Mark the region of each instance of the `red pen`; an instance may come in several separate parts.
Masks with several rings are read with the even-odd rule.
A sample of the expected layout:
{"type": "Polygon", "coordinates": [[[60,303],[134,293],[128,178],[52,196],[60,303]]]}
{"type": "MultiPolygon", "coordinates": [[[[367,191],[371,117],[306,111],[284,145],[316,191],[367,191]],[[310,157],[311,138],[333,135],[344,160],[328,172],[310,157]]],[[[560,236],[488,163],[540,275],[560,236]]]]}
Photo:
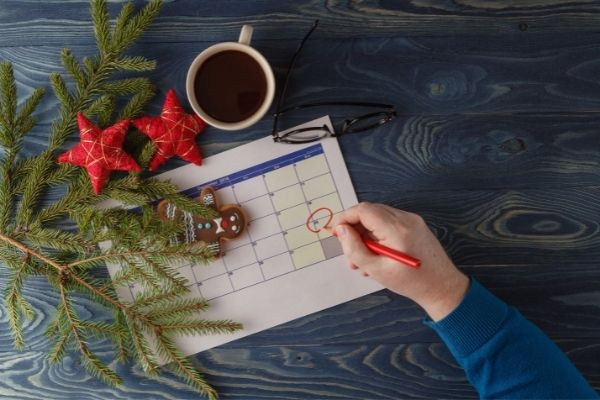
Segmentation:
{"type": "MultiPolygon", "coordinates": [[[[400,251],[390,248],[382,244],[366,238],[362,237],[361,238],[366,247],[373,252],[380,255],[385,256],[401,263],[413,268],[418,269],[421,264],[420,260],[400,251]]],[[[337,237],[336,232],[331,228],[327,227],[328,230],[331,230],[332,234],[337,237]]]]}
{"type": "Polygon", "coordinates": [[[373,252],[390,258],[406,265],[415,269],[419,268],[421,264],[420,260],[400,251],[392,249],[382,244],[369,239],[363,237],[362,240],[366,247],[373,252]]]}

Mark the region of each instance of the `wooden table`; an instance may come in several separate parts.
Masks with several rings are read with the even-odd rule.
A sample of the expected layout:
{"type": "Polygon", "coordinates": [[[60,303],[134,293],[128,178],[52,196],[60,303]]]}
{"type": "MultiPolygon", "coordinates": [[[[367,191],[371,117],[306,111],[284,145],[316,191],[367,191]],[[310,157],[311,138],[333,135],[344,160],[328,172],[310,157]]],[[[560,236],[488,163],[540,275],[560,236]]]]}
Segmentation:
{"type": "MultiPolygon", "coordinates": [[[[316,17],[322,22],[306,46],[291,80],[286,104],[332,100],[386,101],[398,106],[399,119],[372,132],[339,139],[359,199],[384,203],[423,215],[460,268],[519,309],[558,343],[593,385],[600,389],[600,140],[600,60],[600,1],[416,1],[407,2],[231,1],[182,0],[165,4],[159,19],[132,52],[158,60],[158,67],[151,76],[159,91],[149,112],[158,114],[166,89],[173,87],[183,97],[186,69],[197,53],[217,41],[236,40],[241,24],[255,26],[253,45],[272,63],[279,86],[295,47],[316,17]]],[[[476,393],[439,338],[421,322],[425,314],[412,303],[385,290],[197,355],[194,359],[225,399],[391,399],[415,397],[474,398],[476,393]]],[[[60,365],[50,367],[44,356],[48,346],[42,332],[58,300],[47,283],[40,279],[27,282],[26,293],[39,315],[26,329],[27,349],[19,353],[12,349],[3,307],[0,328],[0,397],[58,399],[185,399],[198,397],[171,374],[152,381],[144,377],[138,366],[118,366],[126,381],[121,389],[110,388],[86,374],[75,356],[66,358],[60,365]]],[[[13,61],[21,93],[28,93],[35,87],[49,87],[48,74],[60,70],[60,48],[69,46],[78,57],[96,52],[86,1],[0,0],[0,58],[13,61]]],[[[256,126],[234,134],[208,128],[199,140],[206,157],[269,134],[272,118],[267,116],[256,126]]],[[[49,93],[37,114],[40,124],[28,139],[25,151],[33,155],[44,148],[48,125],[56,113],[56,99],[49,93]]],[[[106,312],[81,299],[81,311],[95,318],[109,318],[106,312]]],[[[96,344],[110,356],[108,343],[96,344]]],[[[113,16],[120,4],[110,3],[113,16]]],[[[344,118],[342,109],[333,118],[344,118]]]]}

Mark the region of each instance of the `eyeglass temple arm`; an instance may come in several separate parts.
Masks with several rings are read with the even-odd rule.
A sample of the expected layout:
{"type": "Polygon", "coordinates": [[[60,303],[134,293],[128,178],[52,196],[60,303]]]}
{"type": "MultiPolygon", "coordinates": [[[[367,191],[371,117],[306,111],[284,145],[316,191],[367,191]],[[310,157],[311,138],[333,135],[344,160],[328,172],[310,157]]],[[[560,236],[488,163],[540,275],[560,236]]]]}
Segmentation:
{"type": "MultiPolygon", "coordinates": [[[[286,93],[288,84],[292,69],[294,68],[297,59],[305,43],[311,35],[313,31],[317,28],[319,21],[317,18],[311,28],[304,37],[298,46],[290,63],[287,70],[283,86],[279,98],[277,102],[275,114],[277,116],[281,107],[284,98],[286,93]]],[[[277,122],[277,118],[274,118],[273,127],[273,135],[276,135],[277,122]]]]}
{"type": "Polygon", "coordinates": [[[395,106],[393,105],[380,103],[360,102],[341,102],[338,101],[334,102],[320,102],[307,104],[303,104],[286,108],[278,112],[277,115],[281,115],[287,112],[295,110],[308,108],[322,106],[355,106],[375,108],[380,108],[389,111],[395,112],[395,106]]]}

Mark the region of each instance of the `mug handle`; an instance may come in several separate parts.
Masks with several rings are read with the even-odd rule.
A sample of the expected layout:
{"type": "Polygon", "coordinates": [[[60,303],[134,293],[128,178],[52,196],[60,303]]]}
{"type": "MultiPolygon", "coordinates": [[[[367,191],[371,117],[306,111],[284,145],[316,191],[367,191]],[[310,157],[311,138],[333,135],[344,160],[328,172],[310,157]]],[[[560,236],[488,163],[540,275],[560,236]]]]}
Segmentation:
{"type": "Polygon", "coordinates": [[[247,45],[249,46],[250,44],[253,32],[253,27],[249,25],[243,25],[240,33],[238,42],[241,44],[247,45]]]}

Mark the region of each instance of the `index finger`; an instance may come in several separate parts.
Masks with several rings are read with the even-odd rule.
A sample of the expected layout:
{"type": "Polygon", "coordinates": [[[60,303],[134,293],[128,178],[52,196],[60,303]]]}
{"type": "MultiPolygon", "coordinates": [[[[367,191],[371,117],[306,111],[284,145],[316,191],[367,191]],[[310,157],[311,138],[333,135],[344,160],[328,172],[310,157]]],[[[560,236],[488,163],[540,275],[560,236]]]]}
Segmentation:
{"type": "Polygon", "coordinates": [[[340,224],[361,225],[369,231],[375,231],[382,228],[395,215],[384,206],[364,202],[343,211],[340,214],[336,215],[331,225],[336,226],[340,224]]]}

